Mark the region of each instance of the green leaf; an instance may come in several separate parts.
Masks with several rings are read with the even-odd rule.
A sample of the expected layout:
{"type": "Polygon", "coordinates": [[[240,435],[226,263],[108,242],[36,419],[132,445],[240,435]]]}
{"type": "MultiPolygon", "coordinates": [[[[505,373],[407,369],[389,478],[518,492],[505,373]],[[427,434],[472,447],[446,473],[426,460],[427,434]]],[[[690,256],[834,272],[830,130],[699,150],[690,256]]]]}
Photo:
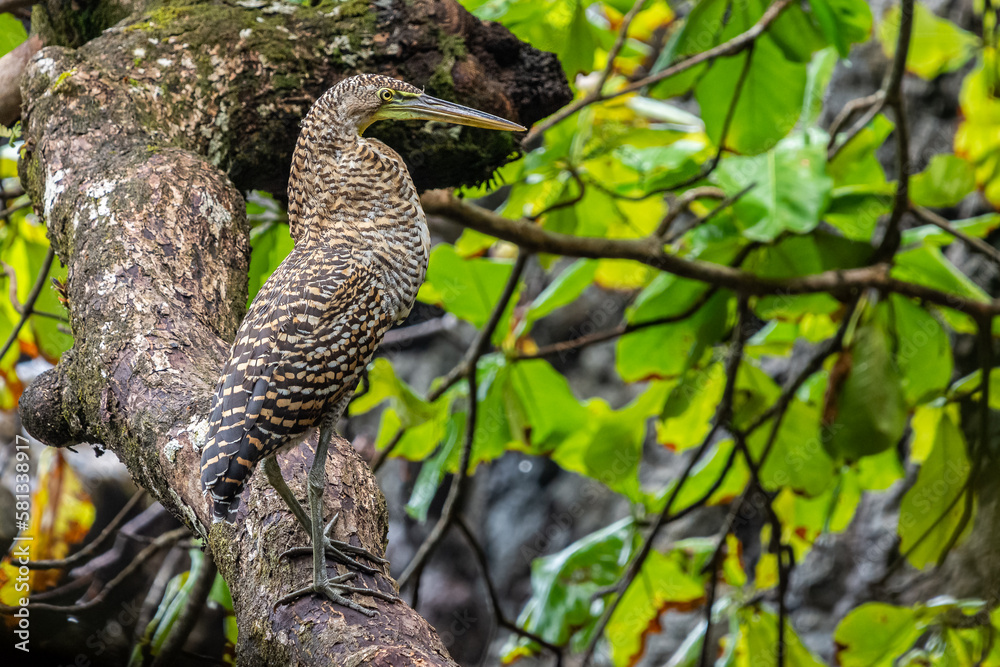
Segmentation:
{"type": "Polygon", "coordinates": [[[933,156],[925,170],[911,177],[909,185],[909,194],[911,202],[917,205],[940,208],[954,206],[961,202],[976,186],[973,168],[968,162],[952,154],[938,154],[933,156]]]}
{"type": "MultiPolygon", "coordinates": [[[[694,5],[680,28],[668,42],[655,63],[650,74],[655,74],[687,57],[707,50],[720,43],[725,22],[724,17],[729,4],[726,0],[703,0],[694,5]]],[[[656,97],[671,97],[687,93],[702,76],[707,65],[701,64],[658,83],[652,89],[652,95],[656,97]]]]}
{"type": "MultiPolygon", "coordinates": [[[[469,321],[477,327],[481,327],[486,323],[493,308],[498,301],[512,269],[511,264],[495,262],[487,259],[462,259],[451,244],[439,244],[431,253],[426,280],[418,294],[418,299],[423,302],[438,305],[462,319],[469,321]]],[[[513,307],[513,300],[508,310],[513,307]]]]}
{"type": "MultiPolygon", "coordinates": [[[[902,242],[903,246],[919,245],[946,246],[956,241],[955,236],[935,225],[928,224],[904,230],[902,236],[902,242]]],[[[1000,226],[1000,214],[991,213],[968,219],[950,222],[953,228],[975,238],[984,238],[1000,226]]]]}
{"type": "Polygon", "coordinates": [[[349,404],[348,413],[352,416],[366,413],[385,401],[389,401],[389,406],[383,411],[376,443],[377,450],[386,447],[401,429],[406,429],[391,456],[421,461],[432,452],[444,436],[453,393],[447,393],[432,404],[417,396],[406,383],[399,379],[389,360],[379,357],[369,367],[366,388],[349,404]]]}
{"type": "MultiPolygon", "coordinates": [[[[936,16],[920,2],[915,2],[912,35],[906,60],[907,70],[927,80],[933,79],[944,73],[957,70],[968,62],[980,45],[980,38],[959,28],[949,21],[936,16]]],[[[884,15],[879,28],[879,37],[887,57],[892,59],[895,53],[901,17],[900,7],[896,4],[884,15]]]]}
{"type": "MultiPolygon", "coordinates": [[[[623,379],[629,382],[654,378],[673,378],[699,363],[707,350],[723,336],[727,322],[730,296],[728,292],[717,292],[691,316],[676,323],[647,327],[623,336],[618,341],[616,352],[616,366],[623,379]]],[[[647,322],[682,313],[700,298],[706,289],[705,285],[664,273],[659,276],[639,296],[629,318],[630,323],[647,322]]]]}
{"type": "MultiPolygon", "coordinates": [[[[765,656],[773,656],[778,640],[778,619],[776,614],[761,606],[747,606],[738,611],[739,626],[739,635],[737,639],[735,660],[737,665],[756,665],[765,656]]],[[[822,663],[804,646],[790,623],[785,627],[786,657],[785,664],[789,667],[822,667],[822,663]]]]}
{"type": "Polygon", "coordinates": [[[1000,122],[1000,101],[994,95],[993,74],[996,70],[997,58],[995,50],[986,50],[975,70],[965,77],[959,96],[959,101],[962,119],[956,132],[954,142],[955,153],[970,162],[974,167],[976,181],[988,201],[995,207],[1000,206],[1000,138],[995,130],[1000,122]]]}
{"type": "Polygon", "coordinates": [[[585,259],[579,259],[563,270],[530,304],[518,332],[520,336],[530,331],[534,323],[558,309],[573,302],[593,281],[597,266],[596,261],[585,259]]]}
{"type": "MultiPolygon", "coordinates": [[[[935,428],[933,444],[922,464],[915,483],[905,494],[900,506],[898,529],[901,552],[906,554],[910,564],[919,569],[939,563],[956,531],[962,530],[964,535],[971,529],[974,508],[966,508],[970,499],[964,488],[972,470],[965,439],[957,423],[957,415],[950,409],[943,409],[942,415],[932,424],[935,428]],[[963,514],[969,512],[969,521],[962,526],[963,514]]],[[[927,437],[924,433],[914,437],[927,437]]]]}
{"type": "MultiPolygon", "coordinates": [[[[695,96],[700,106],[707,134],[717,146],[721,143],[723,130],[739,85],[747,58],[751,59],[723,146],[738,153],[754,155],[770,149],[794,127],[801,114],[807,78],[806,63],[790,61],[769,35],[765,33],[755,41],[753,49],[716,61],[695,86],[695,96]]],[[[763,2],[753,1],[732,5],[732,13],[721,39],[729,39],[751,28],[763,13],[763,2]]]]}
{"type": "Polygon", "coordinates": [[[587,409],[575,398],[565,376],[558,372],[547,361],[536,359],[519,362],[511,367],[509,379],[509,390],[516,401],[515,405],[508,404],[508,410],[515,412],[511,417],[512,432],[529,446],[531,452],[537,454],[547,453],[566,440],[580,435],[581,426],[588,423],[587,409]]]}
{"type": "Polygon", "coordinates": [[[439,450],[434,456],[423,463],[412,491],[410,498],[405,507],[406,513],[413,518],[422,523],[426,521],[429,508],[436,494],[447,467],[458,468],[460,451],[466,423],[466,414],[461,412],[457,419],[449,421],[442,445],[439,450]]]}
{"type": "Polygon", "coordinates": [[[895,359],[900,371],[901,385],[907,404],[911,406],[929,401],[943,394],[951,379],[954,364],[948,335],[942,326],[929,312],[912,301],[898,295],[891,295],[889,314],[894,332],[896,351],[895,359]]]}
{"type": "Polygon", "coordinates": [[[868,3],[862,0],[811,0],[809,5],[823,34],[830,43],[836,46],[841,58],[848,58],[851,43],[864,42],[870,36],[872,25],[872,15],[868,3]]]}
{"type": "Polygon", "coordinates": [[[838,61],[837,52],[832,48],[826,48],[815,53],[808,66],[807,77],[802,113],[799,122],[800,127],[805,128],[815,126],[822,112],[824,97],[835,67],[838,61]]]}
{"type": "Polygon", "coordinates": [[[990,297],[948,260],[938,248],[928,245],[902,251],[895,256],[895,265],[892,271],[892,276],[898,279],[916,283],[979,301],[988,302],[990,297]]]}
{"type": "Polygon", "coordinates": [[[690,178],[700,170],[700,162],[707,154],[707,143],[703,140],[685,138],[673,142],[668,145],[640,148],[625,145],[615,150],[615,155],[623,165],[639,173],[641,177],[639,181],[616,185],[614,189],[616,193],[631,196],[644,196],[652,192],[667,189],[690,178]]]}
{"type": "Polygon", "coordinates": [[[824,408],[824,445],[832,457],[853,462],[865,456],[877,454],[897,444],[905,427],[907,414],[899,371],[892,358],[888,333],[884,320],[884,308],[880,307],[876,313],[870,316],[856,329],[851,347],[840,354],[831,377],[833,391],[824,408]]]}
{"type": "MultiPolygon", "coordinates": [[[[591,613],[593,596],[601,588],[617,582],[634,548],[635,532],[632,518],[625,518],[579,540],[557,553],[537,559],[540,554],[529,545],[522,547],[522,557],[534,558],[531,569],[532,596],[525,605],[517,621],[519,626],[556,645],[566,645],[575,634],[578,643],[589,633],[596,619],[591,613]]],[[[517,639],[508,644],[505,650],[505,663],[515,656],[532,655],[541,648],[524,639],[517,639]]]]}
{"type": "Polygon", "coordinates": [[[843,667],[890,667],[896,664],[897,659],[911,647],[923,631],[917,623],[917,613],[914,609],[873,602],[864,604],[851,611],[838,625],[835,634],[837,664],[843,667]]]}
{"type": "Polygon", "coordinates": [[[684,373],[677,385],[673,387],[664,405],[656,426],[657,440],[673,451],[682,452],[701,443],[709,430],[725,385],[725,373],[721,363],[714,363],[706,367],[698,369],[691,369],[684,373]]]}
{"type": "MultiPolygon", "coordinates": [[[[707,453],[696,466],[679,492],[671,508],[671,513],[679,512],[702,500],[723,475],[723,480],[716,490],[708,497],[707,505],[727,504],[732,502],[745,488],[750,479],[750,472],[741,456],[734,458],[735,442],[730,439],[724,439],[713,444],[707,453]]],[[[657,514],[662,512],[678,481],[672,480],[664,489],[655,493],[646,493],[642,501],[648,514],[657,514]]]]}
{"type": "Polygon", "coordinates": [[[390,400],[403,419],[403,425],[407,427],[433,418],[441,412],[442,401],[429,403],[421,398],[404,382],[397,376],[391,363],[388,359],[381,357],[374,360],[369,367],[367,377],[367,389],[353,400],[349,407],[349,414],[353,416],[367,412],[385,400],[390,400]]]}
{"type": "MultiPolygon", "coordinates": [[[[11,217],[8,229],[13,232],[3,250],[2,260],[15,272],[18,302],[24,304],[37,280],[49,248],[44,225],[38,224],[24,211],[17,211],[11,217]]],[[[66,324],[52,318],[36,316],[30,319],[28,325],[22,329],[18,339],[23,346],[16,344],[12,346],[0,368],[10,379],[14,379],[13,368],[23,350],[31,356],[36,356],[30,348],[37,346],[38,352],[51,362],[57,361],[63,353],[72,346],[73,338],[61,330],[66,324]]],[[[50,282],[53,277],[65,282],[68,270],[55,258],[35,303],[37,311],[66,316],[67,312],[50,282]]],[[[22,316],[13,308],[13,303],[5,299],[0,331],[4,341],[22,316]]]]}
{"type": "Polygon", "coordinates": [[[787,487],[780,490],[773,503],[774,510],[782,523],[784,540],[793,547],[797,561],[801,562],[820,535],[827,533],[838,533],[844,531],[855,516],[856,509],[861,498],[861,488],[858,477],[851,468],[842,468],[834,483],[822,493],[814,497],[807,497],[787,487]]]}
{"type": "MultiPolygon", "coordinates": [[[[829,489],[834,479],[834,463],[823,447],[820,425],[820,413],[819,406],[793,399],[786,411],[767,458],[760,467],[761,481],[769,491],[787,488],[806,496],[815,497],[829,489]]],[[[748,445],[759,461],[773,428],[773,419],[766,422],[748,438],[748,445]]]]}
{"type": "Polygon", "coordinates": [[[572,78],[581,73],[589,73],[593,67],[596,42],[592,29],[587,19],[583,0],[577,0],[574,4],[573,18],[569,28],[564,50],[559,53],[560,60],[567,75],[572,78]]]}
{"type": "Polygon", "coordinates": [[[809,63],[815,52],[827,46],[829,42],[822,32],[814,13],[804,11],[801,5],[794,4],[779,15],[775,21],[770,25],[766,33],[781,50],[785,57],[792,62],[809,63]]]}
{"type": "Polygon", "coordinates": [[[21,21],[9,13],[0,14],[0,57],[6,54],[28,39],[27,33],[21,21]]]}
{"type": "MultiPolygon", "coordinates": [[[[490,354],[480,359],[477,376],[478,407],[477,423],[471,461],[473,465],[499,457],[519,439],[515,436],[509,415],[513,413],[519,415],[525,414],[517,407],[517,400],[510,386],[510,374],[512,369],[501,354],[490,354]]],[[[464,382],[461,386],[467,391],[467,386],[464,382]]]]}
{"type": "Polygon", "coordinates": [[[248,280],[249,286],[248,305],[252,302],[257,293],[268,279],[294,247],[288,225],[273,223],[265,223],[251,230],[250,238],[252,247],[248,280]]]}
{"type": "Polygon", "coordinates": [[[806,276],[831,270],[855,268],[866,265],[871,258],[872,250],[870,244],[846,239],[821,231],[817,231],[807,236],[790,236],[771,246],[761,248],[752,254],[745,263],[745,268],[759,276],[769,278],[788,278],[806,276]]]}
{"type": "Polygon", "coordinates": [[[539,0],[535,2],[520,2],[508,0],[491,1],[467,0],[464,5],[480,19],[501,22],[517,36],[539,49],[556,53],[569,79],[573,80],[578,72],[589,72],[593,66],[593,59],[597,44],[593,28],[586,19],[586,0],[539,0]]]}
{"type": "MultiPolygon", "coordinates": [[[[884,193],[887,180],[883,169],[876,153],[893,131],[895,125],[883,115],[879,114],[846,145],[837,154],[829,164],[829,172],[838,188],[851,185],[862,186],[869,192],[884,193]]],[[[888,193],[890,197],[894,191],[893,187],[888,193]]]]}
{"type": "Polygon", "coordinates": [[[754,186],[734,204],[733,208],[747,238],[758,241],[771,241],[784,231],[806,233],[817,226],[830,201],[832,179],[826,174],[826,149],[818,134],[809,136],[797,135],[784,140],[765,154],[752,157],[733,157],[723,160],[714,174],[714,179],[727,194],[732,196],[749,186],[754,186]]]}
{"type": "Polygon", "coordinates": [[[645,393],[620,410],[613,410],[602,399],[593,399],[586,404],[585,428],[578,430],[574,437],[568,437],[552,452],[551,458],[563,468],[596,479],[635,502],[641,501],[642,496],[639,486],[638,471],[648,418],[660,409],[666,394],[666,385],[654,382],[645,393]]]}
{"type": "Polygon", "coordinates": [[[880,218],[891,211],[895,184],[887,184],[883,186],[846,186],[833,189],[831,203],[824,217],[826,222],[841,232],[846,239],[870,242],[874,231],[880,218]]]}
{"type": "Polygon", "coordinates": [[[650,552],[635,580],[625,593],[620,603],[611,617],[605,630],[605,636],[611,649],[613,664],[617,666],[632,666],[645,649],[646,639],[650,633],[659,631],[657,620],[661,614],[669,610],[684,612],[691,611],[703,601],[705,595],[703,582],[687,574],[675,558],[654,550],[650,552]]]}

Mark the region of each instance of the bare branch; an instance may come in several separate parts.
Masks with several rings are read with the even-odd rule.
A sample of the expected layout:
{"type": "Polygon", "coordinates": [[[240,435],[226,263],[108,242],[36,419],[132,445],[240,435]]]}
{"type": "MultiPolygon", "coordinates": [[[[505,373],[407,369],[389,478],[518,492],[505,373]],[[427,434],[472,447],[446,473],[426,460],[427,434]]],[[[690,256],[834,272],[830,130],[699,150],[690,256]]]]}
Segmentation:
{"type": "MultiPolygon", "coordinates": [[[[11,125],[21,117],[21,94],[19,85],[22,74],[30,58],[42,48],[42,39],[36,34],[31,36],[24,42],[0,58],[0,124],[7,126],[11,125]]],[[[18,0],[0,0],[0,13],[9,12],[19,7],[30,6],[31,2],[22,2],[18,0]],[[4,5],[10,5],[11,9],[3,9],[4,5]]]]}
{"type": "MultiPolygon", "coordinates": [[[[658,516],[638,553],[629,564],[624,577],[620,581],[617,587],[617,594],[607,605],[596,625],[583,657],[583,664],[587,665],[593,657],[596,646],[613,614],[625,593],[638,574],[645,560],[652,549],[653,543],[659,532],[666,523],[675,502],[686,481],[690,478],[695,466],[713,442],[716,432],[731,421],[737,373],[743,356],[744,334],[744,322],[742,318],[734,326],[732,348],[726,362],[726,382],[722,398],[717,408],[712,426],[700,445],[688,462],[672,490],[661,512],[658,516]]],[[[728,472],[728,468],[720,475],[719,484],[728,472]]],[[[740,295],[741,304],[745,303],[747,295],[740,295]]],[[[745,308],[741,307],[741,312],[745,312],[745,308]]]]}
{"type": "Polygon", "coordinates": [[[84,561],[107,541],[110,536],[114,534],[128,515],[145,496],[147,491],[139,488],[117,514],[94,540],[75,553],[65,559],[49,560],[36,560],[30,561],[25,565],[30,569],[68,569],[84,561]]]}
{"type": "Polygon", "coordinates": [[[891,277],[888,266],[880,264],[855,269],[836,270],[800,277],[784,279],[765,278],[751,273],[700,260],[689,260],[667,253],[656,239],[650,237],[635,239],[610,239],[594,237],[581,237],[553,232],[523,222],[510,220],[479,207],[454,198],[446,190],[427,191],[420,199],[426,212],[447,217],[480,232],[515,243],[525,250],[577,257],[630,259],[687,278],[756,296],[777,294],[790,295],[825,292],[845,300],[852,298],[868,287],[895,293],[943,306],[978,317],[997,315],[1000,311],[1000,303],[974,300],[891,277]]]}
{"type": "Polygon", "coordinates": [[[455,524],[463,535],[474,555],[486,586],[492,610],[498,625],[518,635],[536,643],[558,656],[562,656],[562,648],[547,641],[543,638],[517,625],[505,616],[499,602],[499,598],[490,576],[487,558],[483,548],[461,515],[456,515],[455,524]]]}
{"type": "Polygon", "coordinates": [[[47,280],[48,274],[55,256],[54,249],[50,246],[39,270],[35,283],[20,310],[21,316],[5,343],[0,349],[0,360],[4,357],[18,338],[21,331],[34,311],[35,305],[47,280]]]}
{"type": "Polygon", "coordinates": [[[491,338],[515,292],[530,254],[521,251],[501,295],[494,307],[488,321],[480,331],[467,356],[465,377],[469,388],[468,408],[466,420],[466,426],[458,470],[453,479],[439,519],[398,580],[400,590],[415,576],[418,581],[419,575],[426,561],[443,538],[455,517],[468,473],[468,468],[475,434],[478,402],[477,397],[477,367],[479,359],[483,356],[489,347],[491,338]]]}
{"type": "MultiPolygon", "coordinates": [[[[123,582],[148,560],[162,549],[171,546],[190,533],[189,528],[183,527],[165,533],[154,540],[137,554],[134,559],[112,579],[106,583],[97,595],[85,602],[73,605],[56,605],[41,603],[28,603],[27,608],[31,611],[50,611],[70,614],[82,612],[100,605],[115,588],[123,582]]],[[[20,608],[0,605],[0,612],[8,614],[13,613],[20,608]]]]}
{"type": "Polygon", "coordinates": [[[1000,265],[1000,251],[982,239],[970,236],[953,226],[949,221],[937,214],[921,206],[911,205],[910,210],[916,217],[925,222],[934,225],[963,242],[972,250],[986,256],[996,263],[1000,265]]]}

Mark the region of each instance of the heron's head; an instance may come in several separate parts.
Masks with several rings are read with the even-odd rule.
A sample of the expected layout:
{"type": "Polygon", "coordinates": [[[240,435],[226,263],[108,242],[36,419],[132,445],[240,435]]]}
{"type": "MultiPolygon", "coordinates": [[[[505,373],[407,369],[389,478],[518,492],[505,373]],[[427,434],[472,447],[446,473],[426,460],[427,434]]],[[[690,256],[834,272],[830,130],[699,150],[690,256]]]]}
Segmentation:
{"type": "Polygon", "coordinates": [[[490,114],[430,96],[410,84],[382,75],[364,74],[350,77],[340,82],[328,91],[315,105],[335,117],[342,129],[355,129],[360,134],[371,124],[380,120],[431,120],[497,130],[524,131],[525,127],[490,114]]]}

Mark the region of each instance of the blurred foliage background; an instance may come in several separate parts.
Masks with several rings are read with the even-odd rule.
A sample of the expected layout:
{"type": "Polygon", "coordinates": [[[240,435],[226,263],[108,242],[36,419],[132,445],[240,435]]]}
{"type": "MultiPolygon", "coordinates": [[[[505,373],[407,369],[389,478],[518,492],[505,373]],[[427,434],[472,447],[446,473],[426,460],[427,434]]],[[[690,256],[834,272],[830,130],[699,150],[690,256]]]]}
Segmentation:
{"type": "MultiPolygon", "coordinates": [[[[490,508],[462,506],[481,471],[505,456],[552,467],[613,494],[616,517],[556,548],[529,550],[530,590],[522,596],[487,585],[494,628],[475,647],[460,639],[450,646],[466,662],[548,664],[572,656],[612,665],[1000,665],[997,563],[980,564],[981,596],[960,595],[943,584],[918,600],[879,592],[899,572],[938,572],[974,530],[997,519],[986,493],[995,470],[1000,383],[994,364],[998,251],[989,242],[1000,223],[1000,148],[996,8],[986,0],[967,6],[962,27],[922,2],[879,3],[878,12],[861,0],[696,0],[463,0],[467,10],[558,56],[577,97],[570,106],[530,130],[523,151],[484,185],[455,193],[501,216],[567,236],[660,240],[676,258],[743,269],[743,276],[789,280],[883,263],[892,278],[955,298],[951,304],[906,296],[893,289],[753,295],[621,259],[532,254],[483,233],[432,221],[436,242],[412,327],[437,323],[462,355],[422,354],[403,327],[374,362],[350,410],[350,430],[377,470],[390,459],[407,472],[393,539],[419,543],[436,522],[468,539],[488,581],[488,567],[503,567],[470,516],[488,516],[490,508]],[[838,610],[829,633],[803,640],[790,591],[808,572],[814,551],[848,529],[872,497],[893,497],[894,535],[874,547],[881,571],[859,603],[838,610]],[[940,124],[935,141],[916,146],[907,124],[928,112],[912,105],[906,89],[955,80],[957,95],[932,87],[956,120],[940,124]],[[613,350],[596,383],[621,389],[584,394],[574,384],[585,351],[596,345],[613,350]],[[852,69],[867,91],[849,100],[829,87],[852,69]],[[680,640],[648,650],[668,623],[686,628],[680,640]],[[699,56],[724,44],[739,45],[709,58],[699,56]],[[986,315],[958,301],[992,307],[986,315]],[[663,529],[685,525],[684,536],[663,529]]],[[[43,288],[24,327],[21,308],[39,280],[65,280],[56,260],[48,269],[46,231],[18,190],[16,140],[0,153],[5,200],[0,248],[9,297],[0,302],[2,408],[12,409],[35,357],[54,363],[73,343],[57,290],[43,288]]],[[[249,300],[292,247],[279,193],[252,192],[246,199],[253,247],[249,300]]],[[[53,464],[72,474],[72,456],[50,455],[35,477],[35,502],[75,517],[72,535],[56,521],[29,530],[50,531],[63,545],[49,556],[62,559],[93,523],[93,507],[84,493],[58,501],[49,490],[53,464]]],[[[136,633],[134,663],[152,655],[196,577],[179,573],[165,589],[155,617],[136,633]]],[[[398,549],[393,571],[413,597],[427,561],[405,562],[412,550],[398,549]]],[[[0,46],[8,50],[26,37],[20,22],[0,20],[0,46]]],[[[210,595],[223,610],[229,599],[219,578],[210,595]]],[[[226,654],[230,656],[236,631],[228,615],[226,654]]],[[[579,515],[598,513],[595,502],[581,504],[579,515]]],[[[198,549],[191,549],[190,572],[200,568],[198,549]]]]}

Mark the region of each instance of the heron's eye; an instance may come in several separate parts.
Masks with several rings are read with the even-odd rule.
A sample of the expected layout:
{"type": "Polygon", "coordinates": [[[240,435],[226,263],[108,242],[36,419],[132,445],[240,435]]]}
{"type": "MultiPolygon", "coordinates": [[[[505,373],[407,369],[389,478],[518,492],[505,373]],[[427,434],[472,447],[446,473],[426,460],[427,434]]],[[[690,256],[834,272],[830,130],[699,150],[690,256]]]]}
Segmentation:
{"type": "Polygon", "coordinates": [[[393,97],[393,93],[390,89],[382,88],[378,94],[382,101],[387,102],[392,101],[393,97]]]}

